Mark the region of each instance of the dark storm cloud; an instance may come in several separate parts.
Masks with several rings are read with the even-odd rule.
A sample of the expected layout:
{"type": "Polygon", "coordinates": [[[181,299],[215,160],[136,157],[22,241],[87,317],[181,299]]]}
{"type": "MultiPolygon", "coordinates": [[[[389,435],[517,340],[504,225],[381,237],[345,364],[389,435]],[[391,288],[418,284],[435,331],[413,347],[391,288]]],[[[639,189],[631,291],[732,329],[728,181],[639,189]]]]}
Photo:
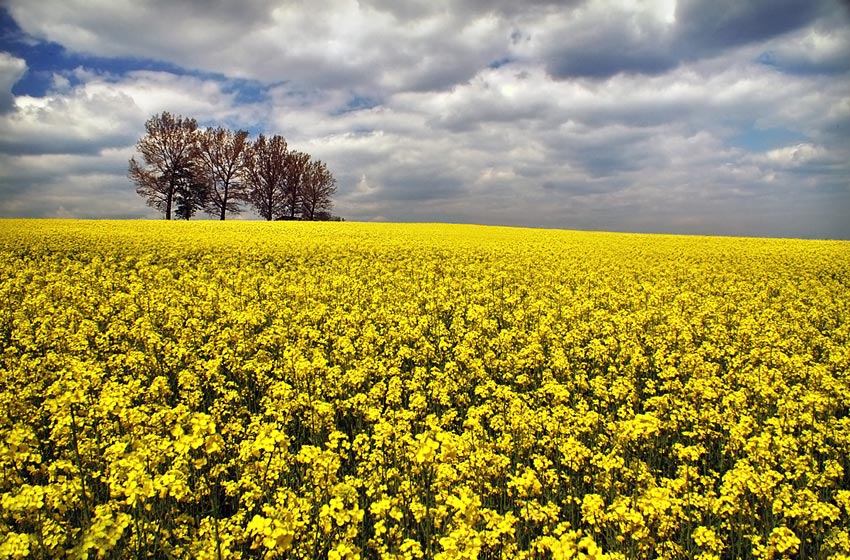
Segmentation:
{"type": "Polygon", "coordinates": [[[436,200],[449,198],[463,191],[464,183],[463,179],[451,171],[447,170],[436,170],[429,165],[416,165],[412,166],[398,165],[388,169],[381,175],[382,183],[381,197],[395,201],[404,201],[414,203],[429,200],[436,200]]]}
{"type": "Polygon", "coordinates": [[[546,181],[542,184],[542,188],[547,191],[574,196],[596,195],[614,192],[625,188],[625,184],[620,184],[609,182],[597,182],[585,180],[559,180],[555,179],[546,181]]]}
{"type": "Polygon", "coordinates": [[[50,137],[34,136],[36,137],[24,138],[4,137],[0,138],[0,153],[11,155],[38,155],[42,154],[49,155],[65,154],[84,155],[99,155],[105,144],[126,145],[134,140],[134,136],[119,136],[111,138],[85,139],[70,137],[50,137]]]}
{"type": "Polygon", "coordinates": [[[549,30],[544,40],[544,56],[547,69],[552,76],[559,79],[578,77],[602,79],[621,73],[656,75],[666,72],[679,64],[678,54],[672,45],[670,30],[664,23],[648,17],[627,16],[615,12],[580,18],[585,25],[576,25],[570,20],[567,29],[557,29],[549,30]]]}
{"type": "Polygon", "coordinates": [[[698,56],[704,51],[724,50],[736,46],[769,39],[807,25],[833,3],[823,0],[678,0],[676,11],[676,45],[686,50],[690,48],[692,56],[698,56]]]}
{"type": "MultiPolygon", "coordinates": [[[[654,75],[662,74],[686,62],[714,56],[721,52],[741,46],[770,40],[806,27],[819,18],[844,18],[843,10],[833,0],[763,0],[742,2],[738,0],[680,0],[676,5],[675,20],[667,21],[616,12],[577,17],[582,24],[570,33],[559,27],[543,31],[543,55],[548,70],[553,77],[563,79],[578,77],[604,79],[623,73],[654,75]]],[[[845,58],[839,56],[820,62],[821,70],[839,70],[848,64],[845,58]]],[[[777,61],[777,54],[768,52],[763,55],[764,62],[777,61]]],[[[798,66],[815,70],[818,64],[809,65],[798,59],[798,66]]],[[[568,21],[571,31],[575,21],[568,21]]],[[[789,68],[794,64],[789,59],[789,68]]]]}
{"type": "Polygon", "coordinates": [[[621,73],[635,73],[653,75],[664,73],[677,65],[678,61],[667,52],[653,52],[652,48],[648,49],[628,43],[619,43],[615,41],[609,44],[609,50],[588,49],[584,50],[572,50],[559,54],[553,54],[547,68],[555,78],[584,77],[602,79],[621,73]]]}

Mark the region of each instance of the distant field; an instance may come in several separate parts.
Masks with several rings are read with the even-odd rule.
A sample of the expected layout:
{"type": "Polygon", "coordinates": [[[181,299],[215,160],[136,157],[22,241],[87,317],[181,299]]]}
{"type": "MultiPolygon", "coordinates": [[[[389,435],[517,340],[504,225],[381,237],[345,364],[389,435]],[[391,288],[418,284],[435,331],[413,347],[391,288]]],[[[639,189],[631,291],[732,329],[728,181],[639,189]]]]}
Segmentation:
{"type": "Polygon", "coordinates": [[[325,223],[1,220],[0,233],[0,558],[48,557],[305,558],[847,558],[850,543],[850,242],[633,235],[450,225],[325,223]]]}

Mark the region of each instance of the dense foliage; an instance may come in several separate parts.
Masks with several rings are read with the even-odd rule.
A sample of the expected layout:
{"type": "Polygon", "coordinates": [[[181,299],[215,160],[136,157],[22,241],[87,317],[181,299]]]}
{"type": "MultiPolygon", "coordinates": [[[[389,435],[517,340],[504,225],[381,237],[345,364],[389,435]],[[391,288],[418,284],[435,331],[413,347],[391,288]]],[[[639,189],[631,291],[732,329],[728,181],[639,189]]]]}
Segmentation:
{"type": "Polygon", "coordinates": [[[630,235],[461,226],[319,223],[1,221],[0,226],[0,436],[0,557],[395,558],[846,558],[850,551],[850,243],[838,242],[630,235]]]}

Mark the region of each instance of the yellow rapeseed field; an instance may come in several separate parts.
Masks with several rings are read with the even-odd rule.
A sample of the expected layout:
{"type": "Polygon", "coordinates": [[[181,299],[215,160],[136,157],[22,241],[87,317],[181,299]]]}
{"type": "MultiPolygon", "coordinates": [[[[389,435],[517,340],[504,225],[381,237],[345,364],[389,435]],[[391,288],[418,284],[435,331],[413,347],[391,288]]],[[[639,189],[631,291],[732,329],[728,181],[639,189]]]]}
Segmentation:
{"type": "Polygon", "coordinates": [[[850,546],[850,242],[633,235],[446,225],[0,220],[0,557],[5,558],[484,558],[849,558],[850,546]]]}

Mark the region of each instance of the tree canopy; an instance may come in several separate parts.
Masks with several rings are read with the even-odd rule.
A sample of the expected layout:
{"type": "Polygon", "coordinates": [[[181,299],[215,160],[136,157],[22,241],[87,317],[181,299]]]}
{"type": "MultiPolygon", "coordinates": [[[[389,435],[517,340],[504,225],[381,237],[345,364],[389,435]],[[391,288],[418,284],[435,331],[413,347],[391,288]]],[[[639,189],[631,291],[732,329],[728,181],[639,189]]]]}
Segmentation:
{"type": "Polygon", "coordinates": [[[171,219],[174,205],[180,184],[186,182],[188,175],[193,174],[196,163],[196,152],[197,122],[193,119],[174,116],[166,112],[151,118],[145,124],[146,133],[138,142],[136,146],[143,159],[142,165],[134,157],[130,159],[128,175],[137,187],[137,192],[144,197],[149,205],[163,212],[165,219],[171,219]]]}
{"type": "Polygon", "coordinates": [[[324,162],[314,159],[307,153],[290,149],[285,139],[279,135],[268,136],[261,134],[252,142],[246,130],[232,131],[221,127],[199,129],[196,120],[164,112],[150,118],[145,125],[145,134],[136,145],[142,161],[130,158],[128,176],[136,186],[137,193],[146,199],[147,204],[161,211],[165,219],[190,219],[199,209],[224,221],[228,214],[240,213],[246,204],[265,220],[320,220],[337,219],[330,212],[333,205],[332,198],[336,191],[336,181],[324,162]]]}

